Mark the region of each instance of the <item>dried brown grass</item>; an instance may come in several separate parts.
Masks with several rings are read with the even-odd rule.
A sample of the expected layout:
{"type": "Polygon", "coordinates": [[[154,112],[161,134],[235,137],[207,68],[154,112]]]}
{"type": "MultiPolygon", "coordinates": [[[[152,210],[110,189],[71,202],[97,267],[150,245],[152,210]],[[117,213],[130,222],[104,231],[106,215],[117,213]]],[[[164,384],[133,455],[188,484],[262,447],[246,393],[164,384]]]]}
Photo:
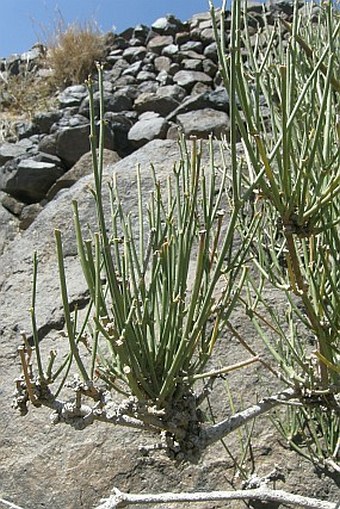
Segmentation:
{"type": "Polygon", "coordinates": [[[102,60],[105,55],[105,49],[104,38],[95,22],[89,21],[83,24],[75,23],[71,25],[66,24],[61,14],[59,13],[52,30],[48,31],[46,27],[41,27],[42,39],[48,51],[39,62],[39,68],[46,70],[44,77],[38,76],[37,69],[29,70],[23,70],[16,76],[7,75],[7,73],[0,73],[0,143],[8,136],[12,135],[12,126],[16,120],[30,120],[36,112],[53,109],[56,104],[56,92],[70,85],[83,83],[95,69],[95,63],[102,60]]]}
{"type": "Polygon", "coordinates": [[[7,116],[23,116],[30,119],[36,112],[52,108],[54,100],[54,91],[49,79],[43,78],[36,75],[33,73],[29,72],[10,77],[5,81],[0,81],[0,95],[2,98],[2,113],[7,113],[7,116]]]}
{"type": "Polygon", "coordinates": [[[47,60],[52,72],[51,79],[54,85],[60,88],[64,88],[70,85],[82,83],[95,69],[95,62],[103,59],[105,49],[103,36],[94,22],[88,22],[82,25],[78,24],[73,24],[66,27],[61,19],[55,31],[53,38],[49,45],[47,60]]]}

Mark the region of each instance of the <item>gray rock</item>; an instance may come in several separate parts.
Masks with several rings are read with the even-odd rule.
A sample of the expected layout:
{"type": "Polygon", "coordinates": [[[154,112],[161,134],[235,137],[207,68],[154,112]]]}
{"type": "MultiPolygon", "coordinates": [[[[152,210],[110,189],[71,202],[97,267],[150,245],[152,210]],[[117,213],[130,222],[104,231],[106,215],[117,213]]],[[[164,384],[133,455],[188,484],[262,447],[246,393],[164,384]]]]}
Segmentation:
{"type": "Polygon", "coordinates": [[[168,115],[167,119],[172,120],[176,118],[176,116],[191,111],[209,108],[229,113],[229,98],[228,94],[224,88],[221,88],[214,91],[210,91],[195,95],[191,95],[184,100],[172,113],[168,115]]]}
{"type": "Polygon", "coordinates": [[[230,103],[229,96],[227,92],[224,87],[223,87],[213,91],[208,94],[208,104],[215,109],[229,113],[229,109],[230,103]]]}
{"type": "Polygon", "coordinates": [[[177,18],[173,15],[169,14],[169,15],[160,18],[153,22],[151,26],[152,30],[163,35],[175,35],[176,33],[185,29],[185,25],[177,18]]]}
{"type": "Polygon", "coordinates": [[[148,52],[144,58],[143,60],[143,64],[154,64],[154,62],[157,57],[158,56],[154,53],[148,52]]]}
{"type": "Polygon", "coordinates": [[[256,0],[249,0],[246,5],[247,7],[247,12],[250,13],[254,13],[261,14],[264,12],[265,8],[265,7],[264,3],[256,0]]]}
{"type": "Polygon", "coordinates": [[[193,87],[191,90],[191,94],[192,96],[204,94],[202,93],[208,93],[212,90],[212,86],[205,83],[199,82],[197,82],[193,87]]]}
{"type": "Polygon", "coordinates": [[[173,140],[179,140],[181,135],[181,130],[179,126],[175,123],[173,122],[169,122],[169,127],[167,132],[166,139],[173,140]]]}
{"type": "MultiPolygon", "coordinates": [[[[76,245],[72,223],[73,213],[71,203],[73,199],[78,200],[83,226],[95,224],[95,208],[93,200],[88,190],[93,181],[92,176],[82,178],[71,190],[66,190],[59,194],[52,202],[48,203],[36,220],[16,245],[14,249],[1,264],[3,269],[0,273],[0,288],[7,287],[4,283],[6,279],[12,282],[12,289],[8,289],[5,294],[0,290],[0,307],[3,311],[1,325],[5,327],[7,331],[13,330],[30,329],[30,317],[21,310],[29,308],[31,295],[31,258],[34,250],[38,250],[41,261],[39,273],[39,285],[41,292],[46,292],[44,296],[40,295],[37,304],[37,312],[41,325],[45,330],[48,323],[53,327],[53,323],[58,322],[61,316],[61,303],[59,297],[59,284],[56,276],[55,257],[54,228],[62,228],[67,258],[70,263],[70,292],[71,296],[79,291],[79,296],[84,293],[84,282],[78,270],[72,275],[73,268],[78,265],[78,261],[73,257],[76,252],[76,245]],[[13,303],[19,299],[22,305],[21,309],[13,309],[13,303]],[[23,271],[27,271],[26,279],[22,279],[23,271]]],[[[152,184],[152,178],[149,172],[150,162],[154,162],[157,169],[165,176],[172,171],[173,163],[178,157],[178,148],[177,143],[164,140],[156,140],[116,164],[114,170],[122,181],[122,185],[130,190],[135,177],[136,164],[140,163],[143,176],[143,186],[146,192],[152,184]]],[[[112,177],[112,166],[105,167],[104,184],[103,186],[106,212],[110,218],[110,205],[106,184],[112,177]]],[[[127,197],[126,205],[132,209],[136,196],[134,192],[127,197]]],[[[80,163],[76,168],[82,166],[81,173],[88,165],[80,163]]],[[[15,363],[15,369],[19,368],[15,363]]]]}
{"type": "Polygon", "coordinates": [[[40,201],[54,182],[63,174],[63,170],[59,167],[51,163],[39,162],[32,159],[24,159],[15,164],[7,163],[0,169],[0,189],[14,197],[28,204],[40,201]]]}
{"type": "Polygon", "coordinates": [[[125,38],[115,34],[114,39],[112,46],[111,45],[112,50],[119,49],[125,49],[128,47],[128,43],[126,39],[125,38]]]}
{"type": "Polygon", "coordinates": [[[14,123],[14,128],[16,135],[16,137],[20,140],[25,138],[30,137],[35,134],[37,134],[37,129],[31,121],[18,121],[14,123]]]}
{"type": "Polygon", "coordinates": [[[149,35],[150,29],[148,26],[141,24],[139,24],[134,28],[133,33],[133,37],[137,38],[143,41],[145,41],[149,35]]]}
{"type": "Polygon", "coordinates": [[[10,143],[6,142],[0,145],[0,166],[4,165],[6,162],[12,159],[17,158],[23,157],[26,153],[27,149],[23,146],[21,146],[17,143],[10,143]]]}
{"type": "MultiPolygon", "coordinates": [[[[209,20],[201,21],[199,22],[198,27],[201,31],[207,28],[212,28],[212,22],[210,18],[209,20]]],[[[217,20],[218,26],[220,25],[219,20],[217,20]]]]}
{"type": "Polygon", "coordinates": [[[128,47],[128,48],[124,50],[123,55],[124,59],[125,59],[129,62],[134,62],[138,60],[142,60],[145,56],[147,52],[146,48],[143,46],[137,46],[135,47],[128,47]]]}
{"type": "Polygon", "coordinates": [[[36,148],[38,144],[39,141],[37,137],[33,135],[33,136],[19,140],[16,144],[17,147],[25,149],[28,153],[33,153],[36,148]]]}
{"type": "MultiPolygon", "coordinates": [[[[104,111],[120,112],[131,109],[132,105],[132,101],[130,97],[125,92],[118,91],[113,93],[104,92],[103,96],[104,100],[104,111]]],[[[89,117],[89,98],[85,97],[82,102],[79,109],[79,113],[85,117],[89,117]]],[[[99,115],[100,105],[100,91],[93,93],[94,112],[96,117],[100,116],[99,115]]]]}
{"type": "Polygon", "coordinates": [[[6,69],[9,75],[14,76],[18,75],[20,71],[20,64],[21,62],[20,55],[16,54],[11,54],[6,60],[6,69]]]}
{"type": "Polygon", "coordinates": [[[46,154],[56,155],[56,144],[57,134],[55,133],[56,134],[51,134],[43,137],[41,141],[39,142],[38,146],[38,150],[41,152],[48,153],[46,154]]]}
{"type": "MultiPolygon", "coordinates": [[[[118,95],[125,95],[133,101],[135,100],[138,95],[138,85],[133,86],[129,85],[128,86],[119,88],[115,93],[118,93],[118,95]]],[[[125,111],[129,111],[133,112],[133,111],[132,107],[131,109],[125,111]]]]}
{"type": "Polygon", "coordinates": [[[192,50],[187,50],[183,51],[180,51],[178,55],[181,61],[184,59],[190,59],[201,60],[202,62],[205,60],[205,56],[202,54],[192,50]]]}
{"type": "Polygon", "coordinates": [[[148,51],[151,51],[157,54],[161,54],[163,49],[168,46],[173,44],[173,36],[169,35],[159,35],[154,37],[148,42],[147,47],[148,51]]]}
{"type": "Polygon", "coordinates": [[[175,62],[173,62],[170,66],[169,73],[172,77],[173,76],[180,70],[180,66],[179,63],[175,62]]]}
{"type": "Polygon", "coordinates": [[[126,87],[137,84],[137,81],[135,77],[130,75],[125,75],[127,76],[122,76],[115,81],[114,84],[115,88],[117,89],[126,87]]]}
{"type": "MultiPolygon", "coordinates": [[[[69,168],[79,160],[81,156],[90,150],[89,136],[90,132],[90,126],[87,125],[76,127],[62,130],[58,132],[56,142],[56,153],[58,157],[60,157],[65,164],[69,168]]],[[[104,143],[106,149],[114,150],[115,146],[113,133],[107,125],[105,130],[104,143]]]]}
{"type": "Polygon", "coordinates": [[[129,63],[124,58],[120,58],[118,61],[116,61],[111,70],[105,73],[106,79],[109,79],[113,81],[117,80],[121,75],[123,71],[129,67],[129,63]]]}
{"type": "Polygon", "coordinates": [[[153,111],[158,113],[162,116],[165,116],[175,109],[179,104],[177,100],[163,92],[162,94],[158,93],[164,88],[162,87],[155,93],[145,93],[140,95],[136,100],[134,105],[137,111],[137,112],[141,113],[147,111],[153,111]]]}
{"type": "Polygon", "coordinates": [[[157,56],[154,61],[154,66],[156,71],[161,72],[159,71],[164,71],[169,72],[170,68],[172,62],[170,58],[165,56],[157,56]]]}
{"type": "Polygon", "coordinates": [[[202,61],[197,59],[183,59],[181,63],[182,69],[186,70],[197,71],[202,71],[203,69],[202,61]]]}
{"type": "Polygon", "coordinates": [[[210,12],[206,11],[204,12],[200,12],[193,15],[190,20],[190,25],[192,28],[196,27],[202,22],[211,20],[211,16],[210,12]]]}
{"type": "Polygon", "coordinates": [[[144,145],[150,141],[156,139],[164,139],[168,128],[168,123],[164,118],[156,116],[152,116],[151,118],[143,118],[134,124],[130,130],[128,134],[128,138],[131,143],[133,147],[140,147],[144,145]]]}
{"type": "Polygon", "coordinates": [[[142,70],[148,72],[155,72],[155,68],[153,64],[153,62],[145,62],[145,60],[143,60],[144,66],[143,64],[142,70]]]}
{"type": "Polygon", "coordinates": [[[128,27],[130,28],[127,28],[122,32],[119,34],[119,38],[122,39],[126,40],[124,41],[129,41],[133,36],[134,28],[132,27],[128,27]]]}
{"type": "Polygon", "coordinates": [[[123,76],[128,75],[136,76],[141,69],[142,69],[143,63],[141,60],[135,62],[125,69],[122,73],[123,76]]]}
{"type": "Polygon", "coordinates": [[[179,48],[177,44],[169,44],[162,49],[162,55],[171,58],[173,62],[176,62],[176,57],[178,57],[179,48]]]}
{"type": "MultiPolygon", "coordinates": [[[[93,186],[93,179],[89,176],[80,180],[72,189],[64,191],[45,207],[27,230],[8,246],[0,261],[0,305],[1,313],[0,336],[1,347],[0,366],[0,418],[1,460],[0,464],[1,496],[20,506],[28,508],[73,509],[97,507],[101,498],[109,496],[113,486],[134,493],[160,492],[171,491],[204,491],[225,489],[225,482],[234,481],[235,466],[219,443],[208,449],[199,464],[175,464],[158,451],[144,458],[139,451],[139,445],[154,445],[154,438],[144,433],[97,423],[81,432],[62,425],[50,427],[48,410],[31,408],[29,415],[24,418],[18,416],[11,407],[14,380],[21,372],[16,349],[21,343],[20,330],[31,331],[29,309],[31,305],[32,258],[34,251],[38,252],[39,263],[36,311],[43,355],[45,359],[51,350],[57,350],[59,359],[63,359],[68,349],[68,341],[57,333],[63,326],[62,309],[55,252],[54,227],[62,231],[71,306],[84,306],[88,299],[84,280],[76,253],[76,243],[73,226],[72,200],[78,200],[82,227],[86,233],[88,223],[96,232],[94,203],[89,188],[93,186]]],[[[279,438],[267,420],[259,419],[253,430],[252,467],[265,474],[275,466],[284,467],[288,465],[285,489],[308,495],[315,493],[329,501],[338,499],[338,488],[335,481],[325,476],[319,479],[312,465],[291,451],[278,445],[279,438]]],[[[161,182],[166,182],[179,158],[177,141],[155,140],[116,165],[113,170],[104,173],[104,206],[107,219],[111,217],[107,185],[114,173],[117,177],[122,202],[132,217],[136,218],[137,202],[135,168],[141,166],[143,196],[148,197],[153,186],[149,163],[154,163],[155,171],[161,182]]],[[[259,379],[263,380],[265,395],[272,389],[263,369],[236,371],[228,380],[232,387],[236,387],[243,406],[257,401],[262,388],[259,379]]],[[[217,351],[219,365],[234,363],[244,355],[235,341],[227,335],[217,351]]],[[[234,319],[243,336],[262,354],[261,344],[252,327],[247,327],[243,316],[239,313],[234,319]]],[[[226,402],[225,385],[221,383],[221,390],[210,399],[218,405],[218,417],[227,418],[231,413],[226,402]]],[[[202,165],[207,168],[212,162],[203,143],[202,165]]],[[[216,145],[215,156],[216,167],[221,166],[220,148],[216,145]]],[[[228,447],[235,448],[235,434],[226,437],[228,447]]],[[[133,233],[138,236],[138,221],[132,221],[133,233]]],[[[233,509],[241,509],[245,504],[236,502],[232,504],[233,509]]],[[[211,509],[212,503],[200,504],[201,509],[211,509]]],[[[190,509],[193,504],[182,504],[182,509],[190,509]]],[[[270,300],[272,304],[282,304],[274,297],[270,300]]],[[[175,509],[174,504],[168,504],[168,509],[175,509]]]]}
{"type": "Polygon", "coordinates": [[[39,151],[34,157],[34,160],[41,162],[46,162],[54,164],[62,168],[63,166],[63,164],[61,160],[58,156],[39,151]]]}
{"type": "Polygon", "coordinates": [[[137,80],[137,82],[152,81],[156,79],[156,74],[152,72],[146,71],[145,72],[144,70],[139,72],[136,78],[137,80]]]}
{"type": "Polygon", "coordinates": [[[157,95],[160,97],[170,97],[179,102],[181,102],[185,97],[187,95],[186,90],[178,85],[167,85],[169,86],[164,86],[158,89],[157,95]]]}
{"type": "Polygon", "coordinates": [[[159,89],[160,83],[155,80],[151,81],[144,81],[138,84],[136,98],[141,94],[144,93],[155,93],[159,89]]]}
{"type": "Polygon", "coordinates": [[[108,64],[112,64],[112,66],[122,58],[123,50],[118,49],[113,51],[106,57],[106,63],[108,64]]]}
{"type": "Polygon", "coordinates": [[[207,74],[213,78],[216,74],[218,70],[218,67],[211,59],[207,58],[202,62],[203,67],[203,71],[207,74]]]}
{"type": "Polygon", "coordinates": [[[183,51],[192,50],[198,53],[202,53],[203,49],[203,45],[202,42],[198,41],[190,41],[190,40],[180,45],[180,51],[183,51]]]}
{"type": "Polygon", "coordinates": [[[33,120],[33,124],[37,129],[39,133],[49,134],[51,128],[53,124],[59,121],[63,113],[59,110],[54,110],[56,111],[40,112],[34,115],[33,120]]]}
{"type": "Polygon", "coordinates": [[[2,206],[13,215],[16,216],[20,216],[21,213],[26,204],[16,199],[12,196],[6,193],[2,192],[0,192],[2,206]]]}
{"type": "MultiPolygon", "coordinates": [[[[86,116],[76,113],[72,108],[71,110],[65,110],[63,116],[60,120],[53,124],[50,130],[50,133],[53,134],[63,129],[73,128],[88,125],[89,120],[86,116]]],[[[78,111],[78,108],[75,109],[78,111]]]]}
{"type": "Polygon", "coordinates": [[[26,62],[31,62],[37,60],[46,54],[46,47],[41,44],[35,44],[31,49],[21,54],[20,57],[21,61],[26,62]]]}
{"type": "Polygon", "coordinates": [[[157,76],[156,78],[157,82],[159,82],[162,87],[165,86],[173,84],[173,79],[171,75],[170,75],[165,71],[160,71],[157,76]]]}
{"type": "MultiPolygon", "coordinates": [[[[3,254],[10,244],[16,237],[19,232],[19,222],[17,218],[2,205],[0,203],[0,256],[3,254]]],[[[0,198],[2,202],[4,193],[0,192],[0,198]]]]}
{"type": "Polygon", "coordinates": [[[133,124],[133,120],[127,116],[124,112],[122,114],[110,112],[106,112],[104,116],[105,121],[107,122],[110,129],[113,133],[116,149],[120,154],[125,155],[129,150],[128,132],[133,124]]]}
{"type": "MultiPolygon", "coordinates": [[[[266,5],[269,5],[270,10],[274,12],[281,12],[287,15],[291,16],[293,13],[294,5],[294,1],[292,0],[268,0],[266,5]]],[[[298,3],[298,5],[303,6],[304,1],[303,3],[301,0],[298,3]]]]}
{"type": "Polygon", "coordinates": [[[87,88],[83,85],[74,85],[66,88],[59,94],[58,99],[61,108],[76,106],[79,106],[82,101],[87,95],[87,88]]]}
{"type": "Polygon", "coordinates": [[[43,206],[39,203],[32,203],[34,204],[27,205],[24,207],[20,215],[20,219],[19,224],[21,230],[26,230],[34,221],[43,209],[43,206]]]}
{"type": "MultiPolygon", "coordinates": [[[[74,166],[60,177],[52,186],[49,190],[46,196],[46,201],[50,201],[56,197],[60,190],[71,187],[83,177],[93,173],[92,151],[83,154],[74,166]]],[[[104,149],[103,154],[103,164],[105,168],[110,168],[121,159],[117,153],[108,149],[104,149]]]]}
{"type": "Polygon", "coordinates": [[[186,31],[187,32],[180,32],[175,34],[175,43],[180,46],[181,45],[187,43],[189,40],[190,42],[190,33],[186,31]]]}
{"type": "Polygon", "coordinates": [[[210,59],[217,64],[218,60],[217,50],[217,46],[216,42],[212,42],[212,43],[205,47],[204,52],[204,56],[205,56],[210,59]]]}
{"type": "Polygon", "coordinates": [[[130,47],[136,46],[140,46],[144,44],[145,40],[139,39],[141,38],[132,37],[128,42],[128,43],[130,47]]]}
{"type": "Polygon", "coordinates": [[[215,41],[215,37],[214,30],[211,28],[206,28],[202,30],[200,34],[200,39],[205,45],[210,44],[215,41]]]}
{"type": "Polygon", "coordinates": [[[177,121],[184,133],[188,137],[194,135],[200,138],[208,138],[211,133],[218,137],[219,137],[223,134],[228,134],[230,125],[228,116],[226,113],[208,108],[204,109],[185,113],[177,116],[177,121]]]}
{"type": "Polygon", "coordinates": [[[191,29],[190,34],[190,40],[199,41],[201,41],[201,30],[197,27],[198,28],[191,29]]]}
{"type": "Polygon", "coordinates": [[[200,82],[208,84],[212,84],[212,78],[206,74],[202,72],[196,71],[191,71],[181,70],[174,75],[174,81],[180,86],[186,89],[190,89],[196,84],[194,83],[200,82]]]}

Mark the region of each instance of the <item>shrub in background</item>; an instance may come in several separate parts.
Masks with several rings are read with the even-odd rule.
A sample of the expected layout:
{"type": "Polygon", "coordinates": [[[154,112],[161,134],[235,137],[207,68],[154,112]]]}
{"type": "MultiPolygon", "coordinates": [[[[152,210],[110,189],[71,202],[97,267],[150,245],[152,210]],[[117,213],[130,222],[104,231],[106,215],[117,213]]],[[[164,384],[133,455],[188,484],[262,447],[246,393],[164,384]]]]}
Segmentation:
{"type": "Polygon", "coordinates": [[[102,60],[104,56],[105,47],[103,37],[95,22],[87,22],[83,24],[76,23],[66,26],[61,16],[57,23],[53,34],[50,38],[48,45],[48,49],[47,62],[52,71],[51,80],[53,84],[60,88],[64,88],[70,85],[82,83],[91,73],[95,71],[95,62],[102,60]]]}
{"type": "Polygon", "coordinates": [[[25,70],[18,75],[7,77],[9,78],[0,77],[0,100],[2,104],[2,122],[5,117],[14,119],[18,117],[22,117],[30,119],[35,114],[40,111],[45,111],[53,108],[55,101],[55,89],[49,79],[38,77],[31,71],[25,70]]]}
{"type": "MultiPolygon", "coordinates": [[[[303,14],[296,3],[292,24],[278,18],[275,30],[265,32],[266,44],[251,44],[246,22],[246,13],[242,12],[240,2],[234,2],[230,49],[225,49],[223,36],[218,45],[222,76],[231,96],[231,115],[240,133],[245,152],[242,174],[245,185],[254,185],[254,194],[247,213],[239,218],[240,233],[247,231],[247,221],[259,214],[261,220],[252,247],[255,276],[246,278],[247,293],[242,298],[246,313],[274,358],[288,384],[292,383],[302,391],[302,405],[289,410],[285,425],[280,418],[278,425],[292,447],[319,465],[332,465],[339,472],[340,430],[339,393],[340,381],[340,343],[339,339],[340,293],[339,235],[340,213],[340,119],[340,15],[331,2],[318,8],[317,21],[312,22],[313,4],[305,4],[303,14]],[[282,292],[287,302],[286,316],[282,316],[266,298],[268,288],[282,292]],[[248,57],[245,63],[239,50],[246,47],[248,57]],[[288,44],[282,43],[288,35],[288,44]]],[[[231,146],[234,162],[238,157],[233,140],[231,146]]],[[[232,138],[236,136],[236,129],[232,129],[232,138]]]]}

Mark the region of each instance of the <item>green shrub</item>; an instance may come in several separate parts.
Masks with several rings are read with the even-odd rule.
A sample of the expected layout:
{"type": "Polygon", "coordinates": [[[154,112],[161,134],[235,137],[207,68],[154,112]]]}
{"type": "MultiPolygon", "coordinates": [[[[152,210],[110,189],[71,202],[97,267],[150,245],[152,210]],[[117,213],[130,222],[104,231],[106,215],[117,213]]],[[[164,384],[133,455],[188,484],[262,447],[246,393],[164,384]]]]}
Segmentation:
{"type": "MultiPolygon", "coordinates": [[[[225,51],[223,38],[218,45],[222,76],[231,98],[232,133],[240,132],[246,154],[241,175],[246,185],[253,184],[254,192],[247,214],[238,217],[240,233],[247,232],[247,220],[257,216],[262,217],[252,247],[254,272],[250,271],[246,284],[248,291],[242,298],[246,313],[271,353],[287,384],[292,383],[302,391],[302,405],[289,410],[286,425],[278,424],[292,446],[317,463],[333,462],[339,451],[340,418],[339,413],[340,361],[340,265],[339,261],[340,245],[339,227],[340,221],[340,125],[339,121],[340,103],[340,15],[330,2],[319,9],[317,22],[310,21],[313,5],[305,4],[303,13],[296,7],[292,24],[278,18],[274,30],[263,35],[267,39],[262,46],[258,39],[252,47],[248,31],[240,30],[242,23],[247,26],[240,2],[234,2],[230,50],[225,51]],[[282,315],[266,298],[268,287],[282,292],[287,302],[286,315],[282,315]],[[241,55],[241,47],[246,48],[249,56],[245,63],[241,55]],[[288,44],[281,43],[288,34],[288,44]]],[[[232,141],[235,162],[238,157],[232,141]]]]}

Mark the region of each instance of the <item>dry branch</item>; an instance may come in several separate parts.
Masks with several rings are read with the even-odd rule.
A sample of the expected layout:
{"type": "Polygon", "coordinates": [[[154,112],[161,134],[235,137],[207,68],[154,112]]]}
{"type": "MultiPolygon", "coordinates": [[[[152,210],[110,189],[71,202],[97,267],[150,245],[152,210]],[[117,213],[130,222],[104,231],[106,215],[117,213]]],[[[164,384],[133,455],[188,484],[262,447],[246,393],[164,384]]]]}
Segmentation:
{"type": "Polygon", "coordinates": [[[116,489],[115,494],[102,502],[96,509],[120,509],[129,505],[150,504],[155,504],[193,502],[197,502],[235,500],[259,500],[265,502],[273,502],[291,504],[298,507],[303,507],[309,509],[339,509],[340,505],[335,502],[329,502],[321,500],[289,493],[282,490],[275,490],[265,487],[261,487],[255,489],[231,491],[220,491],[187,493],[173,493],[153,494],[139,495],[123,493],[116,489]]]}

